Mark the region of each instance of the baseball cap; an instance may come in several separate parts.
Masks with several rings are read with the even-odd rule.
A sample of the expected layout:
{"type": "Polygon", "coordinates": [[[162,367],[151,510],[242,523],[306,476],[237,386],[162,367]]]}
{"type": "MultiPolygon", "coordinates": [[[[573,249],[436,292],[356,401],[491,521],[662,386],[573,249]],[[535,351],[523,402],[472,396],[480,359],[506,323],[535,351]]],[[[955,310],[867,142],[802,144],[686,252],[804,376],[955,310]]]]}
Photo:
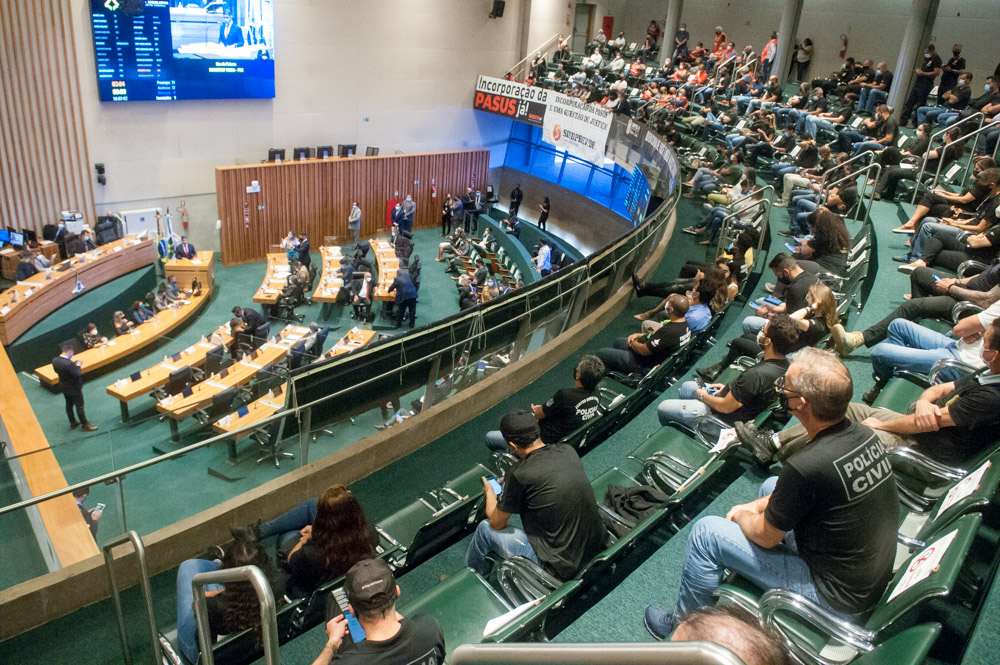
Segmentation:
{"type": "Polygon", "coordinates": [[[510,412],[503,417],[500,424],[500,429],[505,441],[509,441],[529,436],[537,439],[539,435],[539,427],[537,418],[531,412],[522,409],[510,412]]]}
{"type": "Polygon", "coordinates": [[[392,571],[388,564],[379,559],[367,559],[358,562],[347,571],[344,588],[350,603],[358,612],[364,612],[383,606],[388,600],[395,599],[396,582],[392,571]]]}

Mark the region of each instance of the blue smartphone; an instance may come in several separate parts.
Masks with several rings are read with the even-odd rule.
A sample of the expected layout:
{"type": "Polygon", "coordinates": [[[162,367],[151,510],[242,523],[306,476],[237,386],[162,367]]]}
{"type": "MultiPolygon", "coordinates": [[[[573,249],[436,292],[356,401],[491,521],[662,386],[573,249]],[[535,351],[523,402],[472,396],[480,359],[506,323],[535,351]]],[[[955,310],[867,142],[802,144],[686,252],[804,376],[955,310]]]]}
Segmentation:
{"type": "Polygon", "coordinates": [[[932,275],[935,282],[940,281],[941,279],[938,275],[934,274],[932,275]]]}
{"type": "Polygon", "coordinates": [[[761,308],[761,306],[756,303],[752,302],[750,302],[749,305],[755,310],[760,310],[761,308]]]}
{"type": "Polygon", "coordinates": [[[705,389],[707,393],[711,395],[715,395],[718,391],[718,389],[716,388],[712,388],[706,387],[705,389]]]}
{"type": "Polygon", "coordinates": [[[488,482],[498,497],[502,494],[503,488],[501,484],[494,478],[487,478],[488,482]]]}
{"type": "Polygon", "coordinates": [[[348,628],[352,639],[355,643],[363,641],[366,639],[366,633],[358,621],[350,611],[345,611],[344,614],[348,624],[348,628]]]}
{"type": "Polygon", "coordinates": [[[783,304],[782,301],[772,296],[766,296],[764,299],[766,303],[771,304],[775,306],[779,306],[783,304]]]}
{"type": "Polygon", "coordinates": [[[785,247],[790,251],[794,253],[796,250],[795,246],[791,245],[791,244],[786,242],[785,244],[784,242],[785,247]]]}

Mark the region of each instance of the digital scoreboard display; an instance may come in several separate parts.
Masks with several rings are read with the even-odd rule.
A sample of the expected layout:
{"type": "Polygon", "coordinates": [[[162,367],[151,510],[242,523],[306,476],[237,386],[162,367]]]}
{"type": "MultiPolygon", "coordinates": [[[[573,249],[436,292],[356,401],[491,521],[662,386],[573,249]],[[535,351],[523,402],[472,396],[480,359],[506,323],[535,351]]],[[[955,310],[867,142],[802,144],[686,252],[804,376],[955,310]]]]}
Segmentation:
{"type": "Polygon", "coordinates": [[[632,177],[626,197],[625,206],[635,226],[640,225],[644,220],[647,212],[647,208],[651,198],[651,188],[648,179],[637,165],[633,171],[632,177]]]}
{"type": "Polygon", "coordinates": [[[197,99],[274,98],[273,0],[90,0],[98,85],[101,101],[167,101],[197,99]]]}

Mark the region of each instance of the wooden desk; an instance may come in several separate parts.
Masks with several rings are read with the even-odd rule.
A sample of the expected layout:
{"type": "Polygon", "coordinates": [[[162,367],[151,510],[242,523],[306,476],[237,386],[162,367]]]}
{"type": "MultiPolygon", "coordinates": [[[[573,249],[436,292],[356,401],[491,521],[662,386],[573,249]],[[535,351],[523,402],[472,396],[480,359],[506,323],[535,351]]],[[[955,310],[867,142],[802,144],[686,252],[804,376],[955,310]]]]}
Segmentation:
{"type": "MultiPolygon", "coordinates": [[[[213,424],[213,429],[218,433],[229,434],[232,441],[230,445],[230,458],[235,459],[234,443],[252,433],[252,429],[241,430],[266,419],[284,407],[286,398],[284,391],[287,387],[287,383],[280,388],[270,392],[247,405],[247,413],[241,416],[237,411],[213,424]]],[[[369,344],[376,336],[375,331],[353,328],[326,352],[319,357],[315,362],[345,354],[369,344]]]]}
{"type": "Polygon", "coordinates": [[[253,298],[253,302],[265,305],[265,315],[267,308],[276,304],[281,291],[286,286],[290,271],[287,255],[283,253],[267,253],[267,272],[261,285],[253,298]]]}
{"type": "Polygon", "coordinates": [[[376,259],[378,274],[378,282],[373,299],[375,301],[394,301],[396,293],[386,291],[394,280],[399,267],[399,261],[395,254],[394,248],[386,241],[380,240],[371,242],[376,259]]]}
{"type": "Polygon", "coordinates": [[[214,288],[214,252],[207,250],[197,251],[197,258],[192,260],[186,259],[171,259],[164,264],[166,277],[176,276],[179,287],[183,289],[191,289],[192,279],[197,278],[203,287],[210,290],[214,288]]]}
{"type": "Polygon", "coordinates": [[[227,368],[225,377],[214,375],[193,386],[189,396],[178,395],[170,397],[157,403],[157,410],[169,416],[172,441],[178,438],[177,422],[210,405],[213,397],[230,388],[242,386],[252,380],[263,367],[279,362],[288,354],[292,346],[309,333],[308,327],[296,326],[287,326],[280,334],[276,342],[267,342],[258,349],[254,358],[247,357],[227,368]]]}
{"type": "MultiPolygon", "coordinates": [[[[14,281],[16,277],[16,269],[19,262],[19,251],[9,247],[0,251],[0,273],[2,273],[3,278],[14,281]]],[[[43,240],[39,242],[39,250],[42,255],[54,262],[58,262],[60,257],[59,247],[58,244],[51,241],[43,240]]]]}
{"type": "Polygon", "coordinates": [[[375,338],[377,333],[373,330],[361,329],[357,327],[353,328],[317,359],[316,362],[342,355],[362,347],[372,342],[375,338]]]}
{"type": "MultiPolygon", "coordinates": [[[[128,334],[110,338],[107,344],[82,351],[74,355],[74,359],[82,362],[81,370],[84,376],[100,368],[123,359],[147,346],[165,335],[173,331],[194,315],[210,300],[211,292],[204,288],[200,296],[189,296],[185,303],[179,303],[177,309],[170,309],[157,312],[152,318],[137,326],[128,334]]],[[[46,386],[55,387],[58,383],[58,377],[51,363],[36,369],[35,373],[46,386]]]]}
{"type": "Polygon", "coordinates": [[[132,236],[102,246],[92,252],[78,255],[54,266],[48,274],[51,278],[46,280],[46,273],[39,273],[0,294],[0,343],[9,344],[43,318],[77,296],[74,292],[77,278],[81,281],[86,289],[91,289],[154,262],[155,258],[154,242],[149,239],[140,241],[132,236]],[[62,271],[53,269],[63,265],[72,267],[62,271]]]}
{"type": "Polygon", "coordinates": [[[340,290],[343,286],[343,279],[336,273],[340,268],[340,261],[343,255],[340,246],[321,246],[320,250],[322,261],[322,272],[319,283],[314,290],[312,297],[312,301],[327,304],[336,303],[340,290]]]}
{"type": "MultiPolygon", "coordinates": [[[[3,431],[4,448],[20,497],[26,500],[46,493],[65,488],[68,484],[42,430],[4,349],[0,346],[0,380],[5,388],[0,391],[0,427],[3,431]]],[[[50,572],[99,555],[99,549],[72,495],[64,495],[29,508],[26,512],[47,566],[50,572]]]]}
{"type": "Polygon", "coordinates": [[[184,367],[197,367],[203,365],[208,352],[218,346],[209,341],[213,335],[218,335],[227,348],[232,344],[233,338],[226,323],[211,333],[204,339],[179,352],[181,357],[177,360],[172,359],[176,354],[171,354],[170,358],[159,362],[148,369],[140,372],[140,377],[134,381],[131,377],[122,378],[106,388],[107,393],[120,401],[122,421],[127,423],[129,416],[127,403],[167,384],[171,373],[184,367]]]}

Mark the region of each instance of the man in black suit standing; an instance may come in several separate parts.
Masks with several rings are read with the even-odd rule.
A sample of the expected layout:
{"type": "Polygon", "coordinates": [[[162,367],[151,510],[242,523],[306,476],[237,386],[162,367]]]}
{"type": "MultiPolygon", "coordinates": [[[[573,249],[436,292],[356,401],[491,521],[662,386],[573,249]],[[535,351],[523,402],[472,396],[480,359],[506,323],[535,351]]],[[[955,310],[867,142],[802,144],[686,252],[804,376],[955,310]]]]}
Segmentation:
{"type": "Polygon", "coordinates": [[[298,252],[298,259],[301,264],[308,271],[311,265],[311,255],[310,257],[311,246],[306,234],[303,233],[298,236],[299,241],[298,252]]]}
{"type": "Polygon", "coordinates": [[[197,257],[197,253],[195,247],[190,243],[188,241],[186,236],[181,236],[181,242],[175,251],[175,257],[181,259],[193,259],[197,257]]]}
{"type": "Polygon", "coordinates": [[[523,200],[523,193],[519,184],[516,184],[510,195],[510,200],[509,213],[516,217],[519,211],[519,208],[523,200]]]}
{"type": "Polygon", "coordinates": [[[226,46],[235,46],[239,47],[244,45],[244,38],[242,29],[234,23],[231,15],[227,14],[225,17],[225,21],[220,27],[219,44],[226,46]]]}
{"type": "Polygon", "coordinates": [[[394,280],[386,291],[395,292],[395,303],[396,316],[395,327],[400,328],[408,311],[409,314],[409,327],[413,328],[415,324],[415,312],[418,294],[415,286],[408,271],[399,269],[394,280]]]}
{"type": "Polygon", "coordinates": [[[82,377],[81,362],[72,360],[75,350],[73,341],[62,342],[60,355],[53,359],[52,364],[59,378],[59,387],[65,399],[66,410],[72,430],[82,425],[82,431],[90,432],[99,429],[87,420],[84,409],[84,398],[82,390],[83,382],[82,377]]]}

